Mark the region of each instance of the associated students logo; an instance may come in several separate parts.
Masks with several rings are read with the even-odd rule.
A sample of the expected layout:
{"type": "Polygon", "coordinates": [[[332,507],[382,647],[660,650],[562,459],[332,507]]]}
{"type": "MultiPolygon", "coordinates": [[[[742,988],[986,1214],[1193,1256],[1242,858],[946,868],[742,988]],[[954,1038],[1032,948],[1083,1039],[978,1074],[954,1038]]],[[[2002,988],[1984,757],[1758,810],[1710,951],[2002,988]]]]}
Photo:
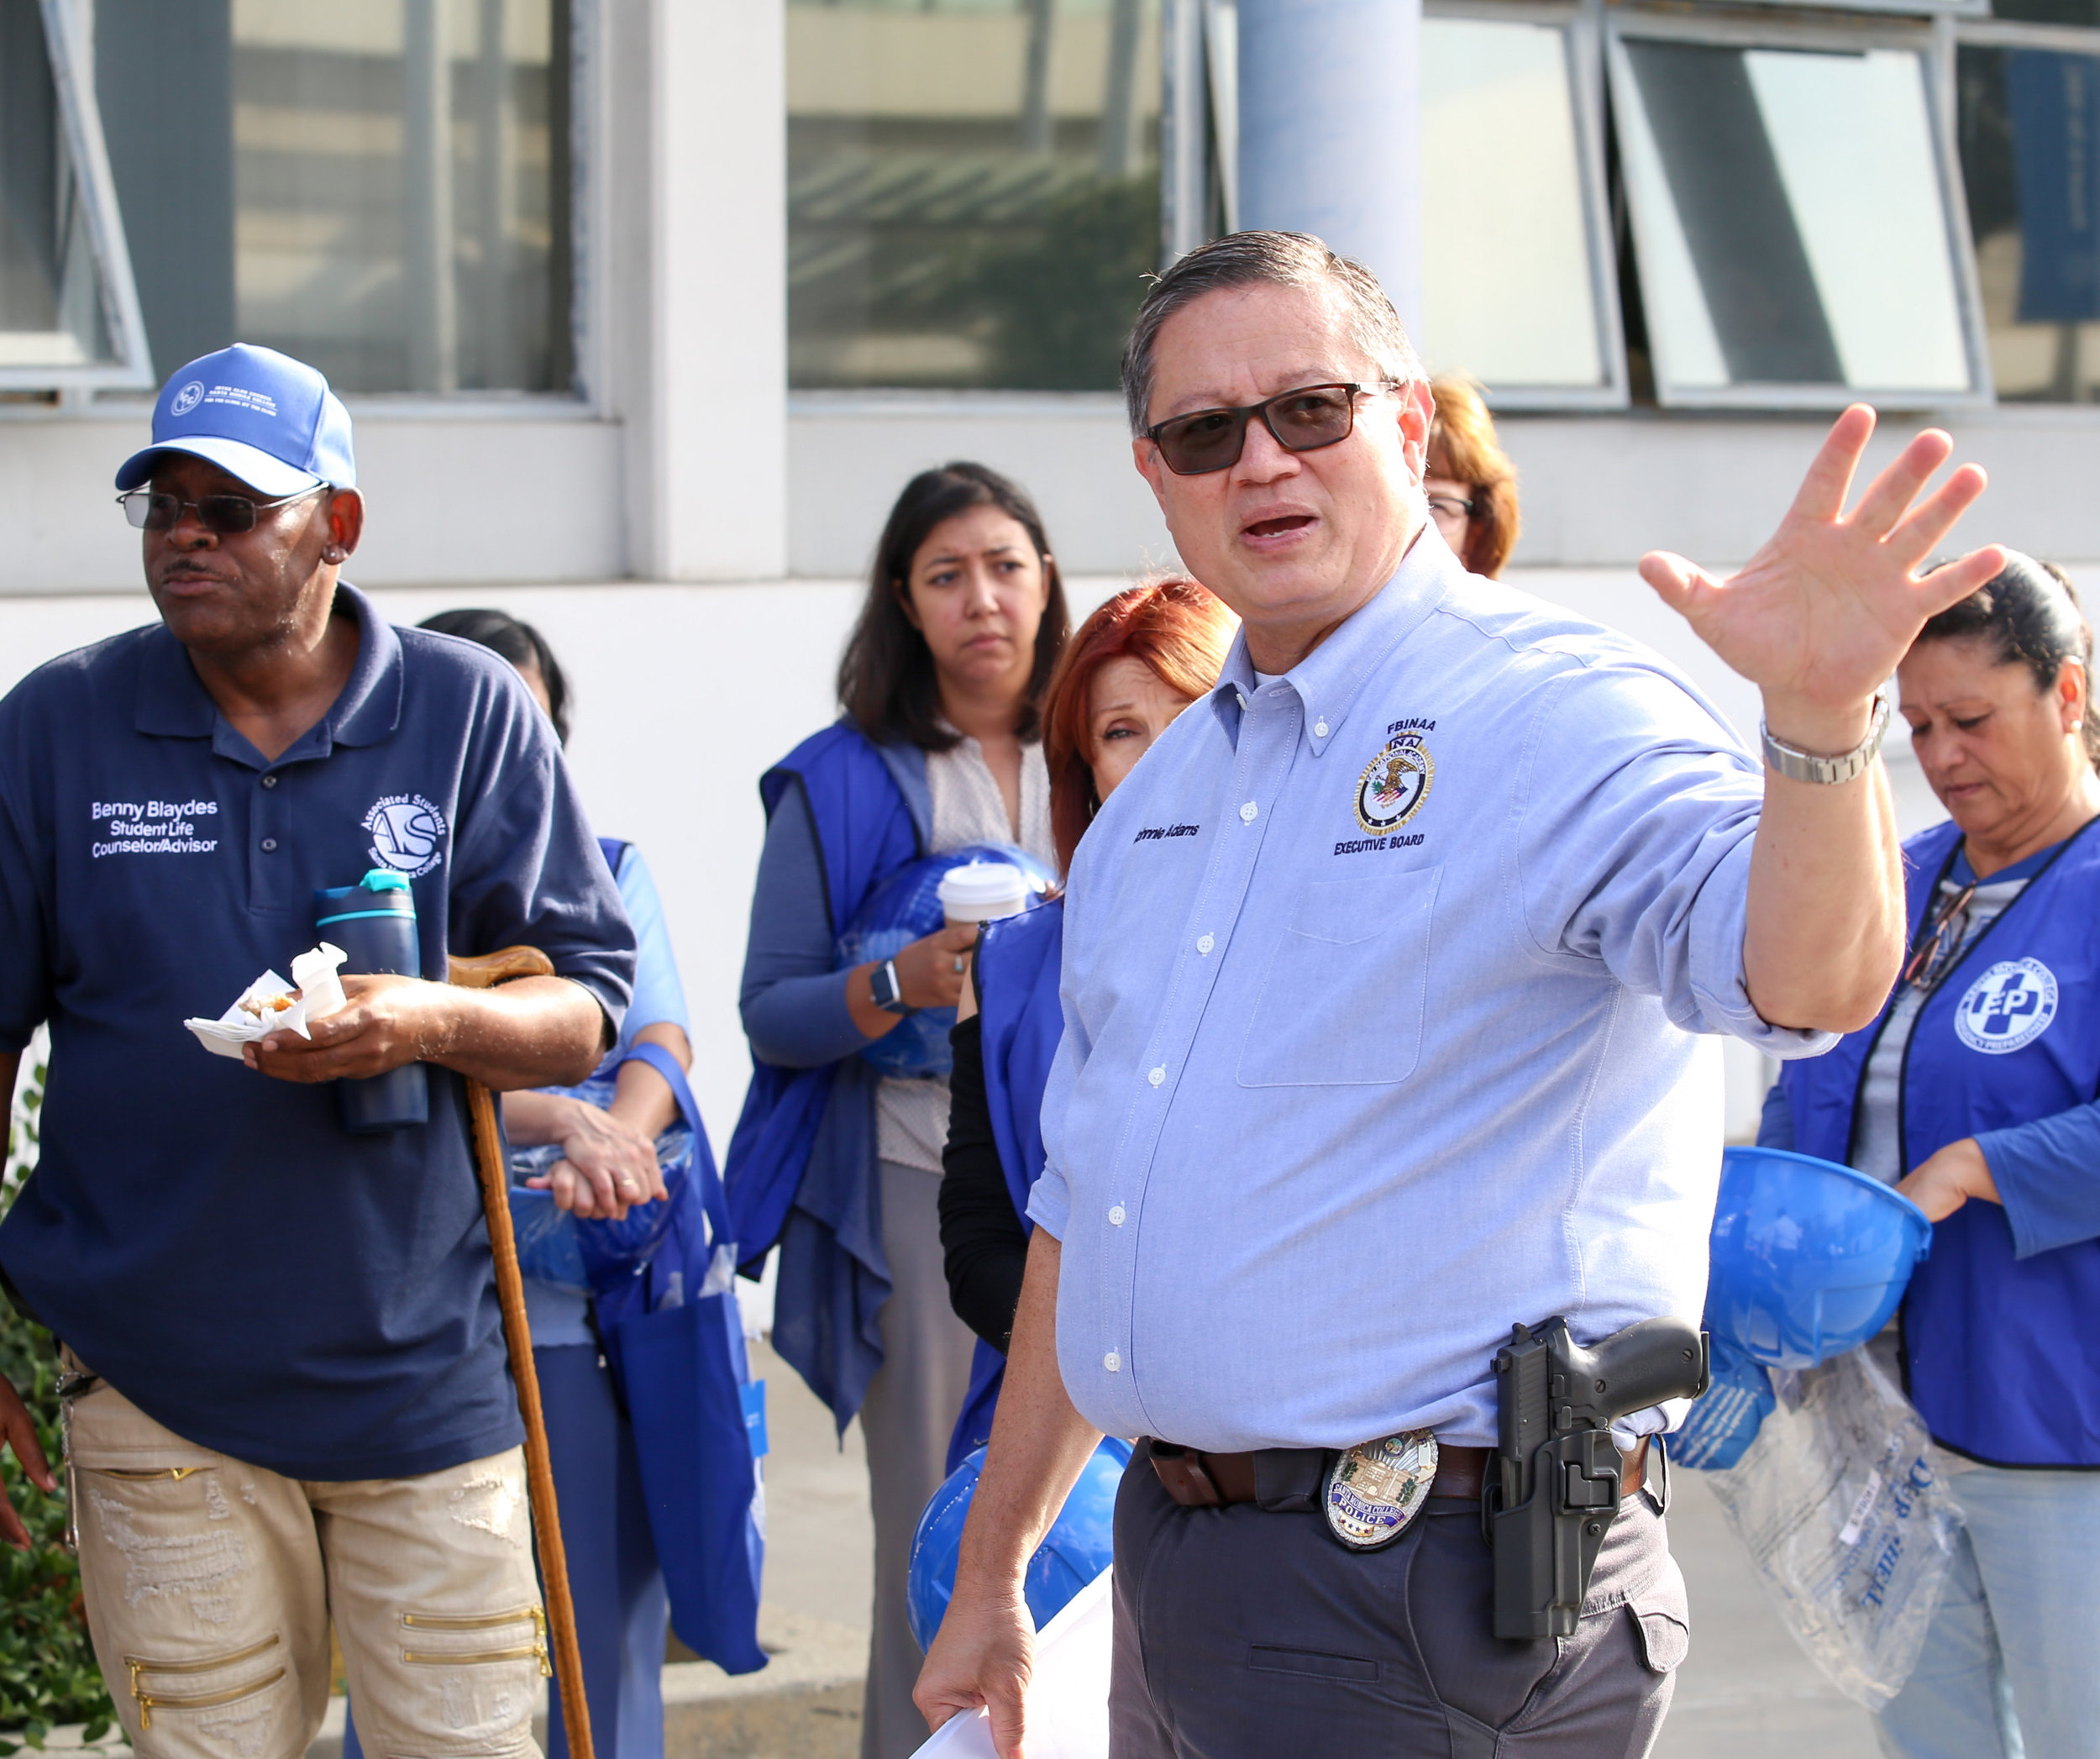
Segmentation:
{"type": "Polygon", "coordinates": [[[192,380],[182,386],[170,401],[169,411],[171,415],[177,417],[187,415],[202,402],[206,395],[206,387],[201,381],[192,380]]]}
{"type": "Polygon", "coordinates": [[[2037,1039],[2055,1019],[2058,1006],[2058,984],[2050,969],[2032,958],[1993,964],[1969,987],[1956,1008],[1956,1034],[1969,1048],[1989,1054],[2003,1054],[2018,1051],[2037,1039]]]}
{"type": "Polygon", "coordinates": [[[440,864],[448,826],[440,809],[419,795],[387,796],[376,802],[362,821],[363,827],[372,837],[370,855],[376,865],[416,878],[430,871],[440,864]]]}

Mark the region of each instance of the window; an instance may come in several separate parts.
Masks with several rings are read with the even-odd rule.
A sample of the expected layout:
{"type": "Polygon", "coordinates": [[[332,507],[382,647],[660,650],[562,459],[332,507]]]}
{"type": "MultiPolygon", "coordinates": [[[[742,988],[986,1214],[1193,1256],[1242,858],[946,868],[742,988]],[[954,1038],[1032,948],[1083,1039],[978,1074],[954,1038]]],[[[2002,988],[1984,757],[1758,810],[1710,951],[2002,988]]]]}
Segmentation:
{"type": "Polygon", "coordinates": [[[78,76],[84,59],[71,10],[59,0],[0,0],[0,389],[47,391],[62,386],[141,386],[152,382],[144,334],[111,184],[93,94],[78,76]]]}
{"type": "Polygon", "coordinates": [[[1158,0],[788,0],[790,374],[794,386],[1108,390],[1116,386],[1121,343],[1159,255],[1158,0]]]}
{"type": "Polygon", "coordinates": [[[95,76],[156,373],[239,338],[309,360],[347,393],[568,391],[571,386],[569,5],[554,0],[95,0],[95,76]],[[168,93],[181,92],[181,126],[171,126],[168,93]]]}
{"type": "Polygon", "coordinates": [[[1612,92],[1658,400],[1667,404],[1831,407],[1862,395],[1896,402],[1951,403],[1982,392],[1982,350],[1947,199],[1951,177],[1934,113],[1925,33],[1878,39],[1835,29],[1716,41],[1716,30],[1669,30],[1658,21],[1614,20],[1611,58],[1612,92]]]}
{"type": "MultiPolygon", "coordinates": [[[[1979,26],[1959,50],[1960,147],[1993,376],[2001,399],[2065,402],[2100,401],[2100,30],[2031,30],[2017,23],[1979,26]]],[[[2094,22],[2089,8],[2052,7],[2019,12],[2086,13],[2080,24],[2094,22]]]]}
{"type": "Polygon", "coordinates": [[[1423,354],[1432,371],[1463,370],[1493,388],[1499,407],[1618,404],[1626,400],[1619,317],[1604,222],[1601,136],[1594,105],[1598,51],[1595,34],[1570,14],[1502,8],[1495,13],[1425,17],[1421,26],[1423,354]]]}

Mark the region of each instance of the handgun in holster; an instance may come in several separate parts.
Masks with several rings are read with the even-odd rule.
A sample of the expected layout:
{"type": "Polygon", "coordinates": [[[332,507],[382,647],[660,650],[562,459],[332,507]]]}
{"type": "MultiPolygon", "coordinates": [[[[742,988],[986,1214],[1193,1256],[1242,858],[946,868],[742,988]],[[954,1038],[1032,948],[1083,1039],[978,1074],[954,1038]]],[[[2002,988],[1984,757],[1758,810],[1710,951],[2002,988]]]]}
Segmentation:
{"type": "Polygon", "coordinates": [[[1587,1349],[1575,1342],[1563,1318],[1556,1316],[1534,1327],[1518,1325],[1494,1360],[1499,1400],[1498,1458],[1483,1488],[1483,1525],[1494,1551],[1494,1632],[1500,1639],[1533,1639],[1574,1634],[1594,1562],[1620,1504],[1621,1460],[1609,1427],[1614,1418],[1705,1390],[1709,1378],[1708,1338],[1686,1321],[1673,1318],[1646,1320],[1587,1349]]]}

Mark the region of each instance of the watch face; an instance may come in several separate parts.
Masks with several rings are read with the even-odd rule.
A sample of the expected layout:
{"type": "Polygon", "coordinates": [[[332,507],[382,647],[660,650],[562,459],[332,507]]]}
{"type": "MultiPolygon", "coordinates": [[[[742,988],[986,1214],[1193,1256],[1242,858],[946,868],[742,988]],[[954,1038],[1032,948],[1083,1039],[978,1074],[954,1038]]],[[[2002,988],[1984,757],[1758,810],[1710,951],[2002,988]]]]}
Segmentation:
{"type": "Polygon", "coordinates": [[[900,1000],[900,988],[893,962],[886,961],[871,974],[871,990],[873,1001],[879,1008],[895,1011],[900,1000]]]}

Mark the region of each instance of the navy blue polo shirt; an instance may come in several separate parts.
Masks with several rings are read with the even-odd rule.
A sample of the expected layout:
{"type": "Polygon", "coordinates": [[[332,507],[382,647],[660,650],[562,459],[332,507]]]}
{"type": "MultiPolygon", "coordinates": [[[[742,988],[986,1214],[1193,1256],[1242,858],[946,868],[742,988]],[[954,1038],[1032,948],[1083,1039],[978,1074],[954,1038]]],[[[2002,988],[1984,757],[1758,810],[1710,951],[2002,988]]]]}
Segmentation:
{"type": "Polygon", "coordinates": [[[529,943],[597,997],[616,1028],[632,992],[636,942],[547,722],[507,663],[466,641],[384,623],[361,593],[340,586],[335,612],[358,620],[360,654],[348,685],[322,721],[272,764],[221,717],[176,638],[155,624],[62,657],[32,674],[0,703],[0,1053],[18,1049],[48,1020],[52,1047],[39,1167],[0,1227],[0,1268],[44,1323],[151,1416],[186,1439],[293,1478],[334,1481],[422,1474],[501,1451],[520,1441],[459,1077],[433,1066],[428,1125],[360,1137],[339,1128],[332,1087],[276,1081],[202,1049],[181,1022],[220,1013],[249,980],[315,943],[313,893],[387,866],[411,879],[426,978],[444,980],[447,957],[529,943]]]}

